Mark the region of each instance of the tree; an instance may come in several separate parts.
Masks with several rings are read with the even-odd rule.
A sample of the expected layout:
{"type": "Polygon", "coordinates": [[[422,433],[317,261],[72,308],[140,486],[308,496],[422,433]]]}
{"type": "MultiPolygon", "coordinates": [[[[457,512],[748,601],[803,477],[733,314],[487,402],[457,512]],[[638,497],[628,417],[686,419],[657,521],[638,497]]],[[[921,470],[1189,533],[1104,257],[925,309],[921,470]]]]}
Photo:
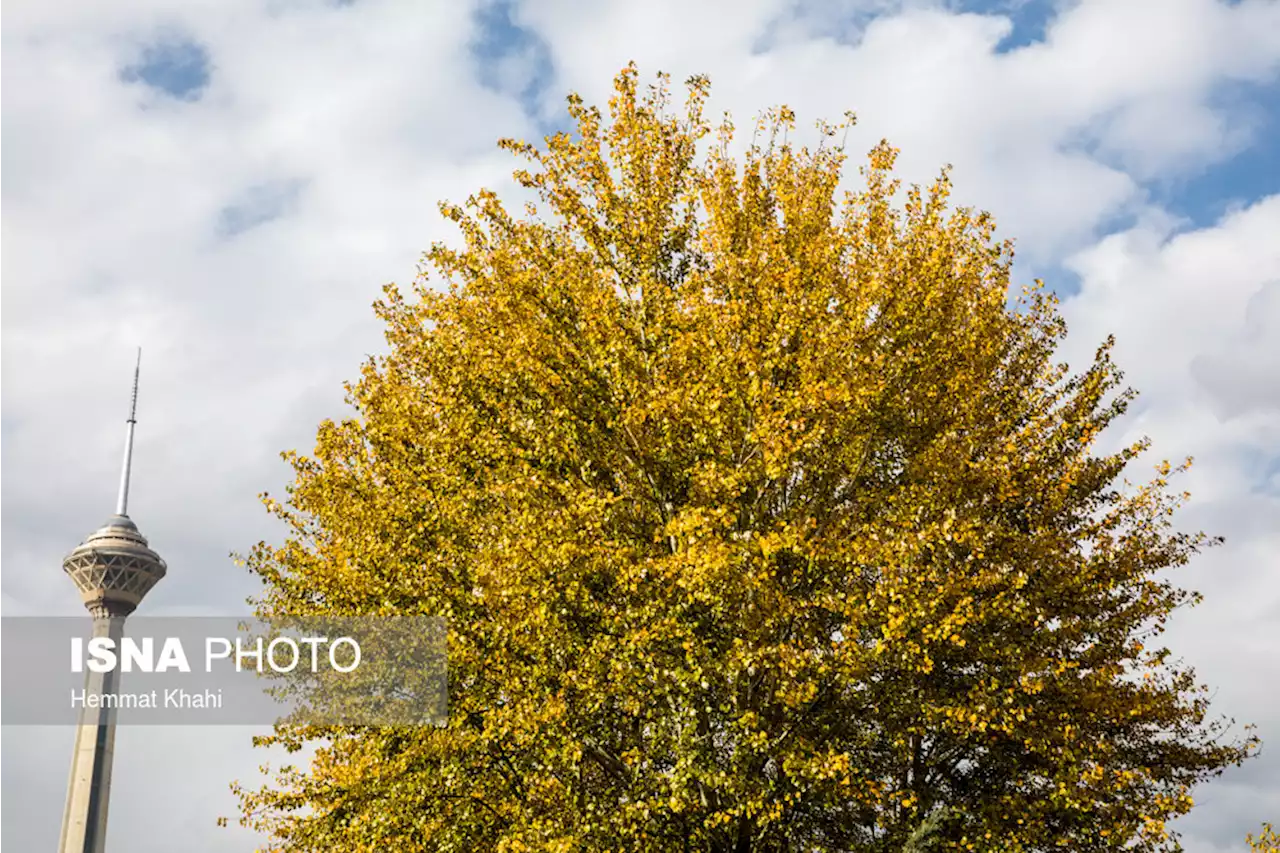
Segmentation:
{"type": "Polygon", "coordinates": [[[1261,834],[1256,837],[1251,834],[1246,837],[1246,841],[1253,852],[1260,853],[1280,853],[1280,837],[1275,833],[1273,825],[1269,822],[1263,824],[1261,834]]]}
{"type": "Polygon", "coordinates": [[[1093,452],[1098,436],[1129,404],[1107,342],[1079,375],[1051,361],[1066,327],[1039,281],[1008,303],[1012,244],[996,241],[990,215],[950,206],[948,173],[896,204],[895,151],[885,142],[871,150],[863,188],[838,200],[845,124],[826,126],[814,151],[786,142],[795,117],[785,107],[764,115],[739,168],[728,118],[715,134],[702,115],[709,83],[693,77],[684,114],[672,113],[665,76],[644,94],[633,65],[617,76],[607,117],[570,95],[577,134],[499,143],[532,164],[515,176],[541,200],[518,219],[489,190],[443,212],[462,228],[464,247],[433,246],[427,257],[447,289],[421,276],[408,298],[393,285],[376,307],[391,346],[347,390],[357,416],[320,425],[314,455],[286,454],[297,474],[284,502],[263,497],[291,531],[283,547],[258,544],[246,561],[265,583],[260,614],[432,614],[450,619],[450,724],[443,729],[280,729],[260,743],[321,744],[311,770],[286,769],[273,785],[239,792],[245,820],[289,851],[733,851],[1048,850],[1173,849],[1166,821],[1190,809],[1192,787],[1251,754],[1253,738],[1226,743],[1191,672],[1148,643],[1174,609],[1197,599],[1164,575],[1213,541],[1171,528],[1170,464],[1140,488],[1117,482],[1145,443],[1108,455],[1093,452]]]}

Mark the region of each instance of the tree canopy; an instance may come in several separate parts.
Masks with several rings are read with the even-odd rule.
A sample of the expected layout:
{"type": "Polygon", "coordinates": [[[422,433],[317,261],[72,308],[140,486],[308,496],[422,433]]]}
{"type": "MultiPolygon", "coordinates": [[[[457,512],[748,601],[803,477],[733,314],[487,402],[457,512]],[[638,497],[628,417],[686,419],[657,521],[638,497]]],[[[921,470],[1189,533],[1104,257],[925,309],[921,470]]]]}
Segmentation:
{"type": "Polygon", "coordinates": [[[1246,837],[1246,841],[1253,852],[1257,853],[1280,853],[1280,837],[1276,834],[1272,823],[1264,823],[1258,837],[1251,834],[1246,837]]]}
{"type": "Polygon", "coordinates": [[[263,499],[289,527],[283,546],[257,545],[246,562],[265,583],[259,613],[429,614],[449,619],[450,714],[447,727],[411,729],[281,728],[261,743],[319,744],[314,763],[241,795],[244,822],[271,835],[278,851],[632,851],[1171,850],[1168,821],[1191,808],[1191,788],[1252,753],[1251,736],[1228,742],[1193,674],[1154,641],[1173,610],[1198,598],[1168,576],[1213,539],[1178,531],[1168,462],[1144,485],[1121,479],[1146,442],[1106,455],[1096,443],[1131,400],[1105,341],[1082,373],[1053,360],[1066,331],[1053,295],[1038,282],[1010,301],[1012,243],[996,240],[992,216],[952,204],[946,170],[928,188],[900,186],[887,142],[871,150],[858,189],[841,193],[846,122],[823,126],[816,148],[789,143],[795,115],[783,107],[764,114],[744,155],[733,154],[731,121],[713,127],[702,115],[710,84],[692,77],[684,110],[673,109],[665,76],[643,91],[633,65],[618,75],[606,114],[569,96],[575,133],[501,145],[528,161],[515,177],[539,199],[517,217],[489,190],[443,210],[465,237],[460,247],[436,244],[410,294],[390,285],[375,310],[386,324],[389,354],[370,360],[347,392],[355,416],[321,424],[313,454],[287,453],[297,475],[284,500],[263,499]]]}

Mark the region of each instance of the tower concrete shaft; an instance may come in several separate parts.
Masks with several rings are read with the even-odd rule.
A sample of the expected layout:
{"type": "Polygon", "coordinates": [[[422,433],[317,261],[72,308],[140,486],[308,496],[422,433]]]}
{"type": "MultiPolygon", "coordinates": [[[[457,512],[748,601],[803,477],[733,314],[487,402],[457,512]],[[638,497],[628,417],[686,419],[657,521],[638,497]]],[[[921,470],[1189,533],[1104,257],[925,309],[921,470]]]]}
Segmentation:
{"type": "MultiPolygon", "coordinates": [[[[75,583],[93,619],[94,636],[111,638],[117,648],[124,635],[125,619],[167,571],[166,563],[153,551],[132,520],[126,514],[136,410],[138,372],[136,367],[117,512],[63,560],[63,569],[75,583]]],[[[82,708],[71,769],[58,853],[104,853],[117,709],[113,700],[119,688],[119,671],[115,668],[101,673],[90,671],[86,677],[85,696],[104,697],[97,705],[87,700],[82,708]]]]}
{"type": "MultiPolygon", "coordinates": [[[[77,730],[59,847],[60,853],[100,853],[104,851],[115,737],[115,717],[117,712],[114,706],[93,708],[85,704],[77,730]]],[[[113,669],[102,673],[90,670],[86,678],[85,695],[113,695],[118,691],[119,672],[113,669]]],[[[118,643],[124,633],[124,617],[105,614],[94,618],[94,637],[109,637],[118,643]]]]}

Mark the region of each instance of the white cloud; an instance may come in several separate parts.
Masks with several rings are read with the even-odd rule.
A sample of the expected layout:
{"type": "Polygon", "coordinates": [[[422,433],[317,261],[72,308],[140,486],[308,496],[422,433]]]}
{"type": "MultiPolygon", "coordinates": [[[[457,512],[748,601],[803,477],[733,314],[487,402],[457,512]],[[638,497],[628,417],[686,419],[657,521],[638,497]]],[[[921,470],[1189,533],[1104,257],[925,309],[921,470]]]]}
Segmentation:
{"type": "Polygon", "coordinates": [[[1223,420],[1260,410],[1273,411],[1280,408],[1280,379],[1275,366],[1280,363],[1280,279],[1265,283],[1252,295],[1245,307],[1243,324],[1238,336],[1196,356],[1190,366],[1192,375],[1214,400],[1216,414],[1223,420]]]}
{"type": "MultiPolygon", "coordinates": [[[[145,345],[133,513],[172,568],[147,605],[154,612],[236,608],[252,584],[224,555],[279,533],[256,505],[256,492],[280,489],[288,472],[274,454],[285,447],[309,448],[317,420],[342,412],[340,385],[382,341],[369,305],[387,280],[407,281],[431,240],[452,237],[435,212],[437,199],[460,200],[482,184],[510,194],[510,158],[491,147],[497,136],[535,136],[517,100],[482,87],[468,62],[472,4],[361,0],[349,6],[306,0],[93,3],[28,1],[5,4],[3,131],[4,612],[76,612],[58,560],[110,510],[133,344],[145,345]],[[198,102],[176,102],[118,76],[159,35],[194,41],[207,51],[213,73],[198,102]],[[219,217],[262,187],[296,185],[296,200],[275,220],[219,240],[219,217]]],[[[1255,142],[1253,117],[1217,96],[1225,85],[1274,83],[1280,71],[1280,4],[1271,0],[1091,0],[1063,4],[1043,43],[997,55],[1011,24],[999,15],[956,14],[926,2],[793,3],[788,0],[657,0],[651,3],[546,1],[521,5],[512,16],[548,44],[554,72],[541,107],[550,116],[570,87],[602,104],[614,73],[634,58],[644,74],[712,75],[712,115],[731,109],[745,135],[760,109],[787,102],[805,123],[856,109],[860,123],[848,142],[856,154],[885,136],[901,148],[905,176],[928,181],[944,162],[954,163],[957,201],[991,209],[1036,270],[1070,262],[1082,290],[1064,306],[1073,325],[1069,355],[1087,354],[1108,331],[1118,334],[1117,360],[1144,395],[1128,429],[1153,435],[1158,455],[1196,454],[1190,521],[1230,540],[1187,571],[1187,581],[1209,593],[1205,605],[1179,622],[1171,639],[1219,690],[1218,705],[1280,737],[1262,685],[1278,679],[1277,484],[1280,197],[1261,200],[1200,231],[1177,233],[1178,220],[1151,203],[1153,186],[1169,186],[1255,142]],[[1119,216],[1137,224],[1107,236],[1119,216]]],[[[111,837],[207,842],[209,850],[239,849],[232,834],[200,834],[224,808],[209,794],[262,759],[190,728],[120,738],[111,837]]],[[[5,779],[28,779],[15,802],[5,784],[4,840],[23,850],[53,846],[69,748],[35,748],[5,729],[5,779]]],[[[1227,778],[1190,822],[1202,850],[1228,849],[1280,804],[1276,753],[1227,778]]],[[[526,55],[509,61],[502,74],[534,73],[526,55]]]]}
{"type": "MultiPolygon", "coordinates": [[[[1154,448],[1130,476],[1142,480],[1159,458],[1197,457],[1183,484],[1192,494],[1182,525],[1226,537],[1227,545],[1210,551],[1178,573],[1180,583],[1205,593],[1205,603],[1175,619],[1165,642],[1195,667],[1201,679],[1216,688],[1214,712],[1257,723],[1263,740],[1273,742],[1280,733],[1274,686],[1280,678],[1280,493],[1274,473],[1280,466],[1280,407],[1275,406],[1275,385],[1280,368],[1274,344],[1280,329],[1275,293],[1280,272],[1280,196],[1270,196],[1204,230],[1170,235],[1167,227],[1150,226],[1110,236],[1068,262],[1083,278],[1079,293],[1063,305],[1070,327],[1068,358],[1080,365],[1094,344],[1110,332],[1116,335],[1115,359],[1141,395],[1125,431],[1111,437],[1113,446],[1146,434],[1154,448]]],[[[1236,850],[1263,819],[1280,812],[1275,752],[1268,750],[1255,762],[1205,787],[1201,807],[1183,822],[1190,852],[1207,851],[1233,837],[1236,850]]]]}
{"type": "Polygon", "coordinates": [[[1069,307],[1074,347],[1085,347],[1111,330],[1120,338],[1117,354],[1134,384],[1162,405],[1182,404],[1192,395],[1198,408],[1212,401],[1225,422],[1255,412],[1264,416],[1275,398],[1276,337],[1280,330],[1280,300],[1275,296],[1280,276],[1280,196],[1272,196],[1226,216],[1216,227],[1171,236],[1169,221],[1112,235],[1066,262],[1082,277],[1081,290],[1069,307]]]}

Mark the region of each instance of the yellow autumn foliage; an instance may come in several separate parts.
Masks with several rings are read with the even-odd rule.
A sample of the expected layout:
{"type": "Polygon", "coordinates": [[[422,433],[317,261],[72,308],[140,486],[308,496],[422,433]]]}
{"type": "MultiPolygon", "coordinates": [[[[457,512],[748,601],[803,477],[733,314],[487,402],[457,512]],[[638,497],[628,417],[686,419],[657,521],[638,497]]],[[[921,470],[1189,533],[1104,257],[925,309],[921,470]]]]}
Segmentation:
{"type": "Polygon", "coordinates": [[[1264,822],[1260,834],[1256,837],[1251,834],[1246,837],[1246,841],[1249,845],[1250,849],[1256,853],[1280,853],[1280,835],[1276,834],[1273,824],[1264,822]]]}
{"type": "Polygon", "coordinates": [[[1100,455],[1094,443],[1130,402],[1105,341],[1085,372],[1072,376],[1052,359],[1066,331],[1053,296],[1037,283],[1009,301],[1012,245],[996,240],[991,216],[951,204],[948,175],[900,194],[889,144],[872,149],[859,188],[840,197],[844,125],[825,126],[814,150],[786,142],[795,119],[785,107],[765,115],[745,156],[730,156],[733,126],[704,120],[707,80],[691,78],[684,110],[673,110],[665,77],[643,92],[632,66],[620,73],[606,114],[570,96],[575,133],[502,145],[529,162],[516,176],[540,201],[517,217],[487,190],[445,211],[465,237],[462,247],[435,246],[410,292],[391,286],[377,307],[391,348],[348,387],[353,417],[321,425],[312,455],[288,454],[297,474],[285,501],[266,500],[290,530],[284,546],[257,545],[246,561],[265,583],[260,613],[427,614],[449,619],[450,719],[443,729],[281,729],[262,743],[320,743],[315,762],[241,794],[244,822],[270,835],[277,851],[902,851],[1173,850],[1166,822],[1190,809],[1192,786],[1249,756],[1254,740],[1224,741],[1202,688],[1153,641],[1173,608],[1196,599],[1167,578],[1210,540],[1174,531],[1168,464],[1146,485],[1128,489],[1118,478],[1146,444],[1100,455]]]}

